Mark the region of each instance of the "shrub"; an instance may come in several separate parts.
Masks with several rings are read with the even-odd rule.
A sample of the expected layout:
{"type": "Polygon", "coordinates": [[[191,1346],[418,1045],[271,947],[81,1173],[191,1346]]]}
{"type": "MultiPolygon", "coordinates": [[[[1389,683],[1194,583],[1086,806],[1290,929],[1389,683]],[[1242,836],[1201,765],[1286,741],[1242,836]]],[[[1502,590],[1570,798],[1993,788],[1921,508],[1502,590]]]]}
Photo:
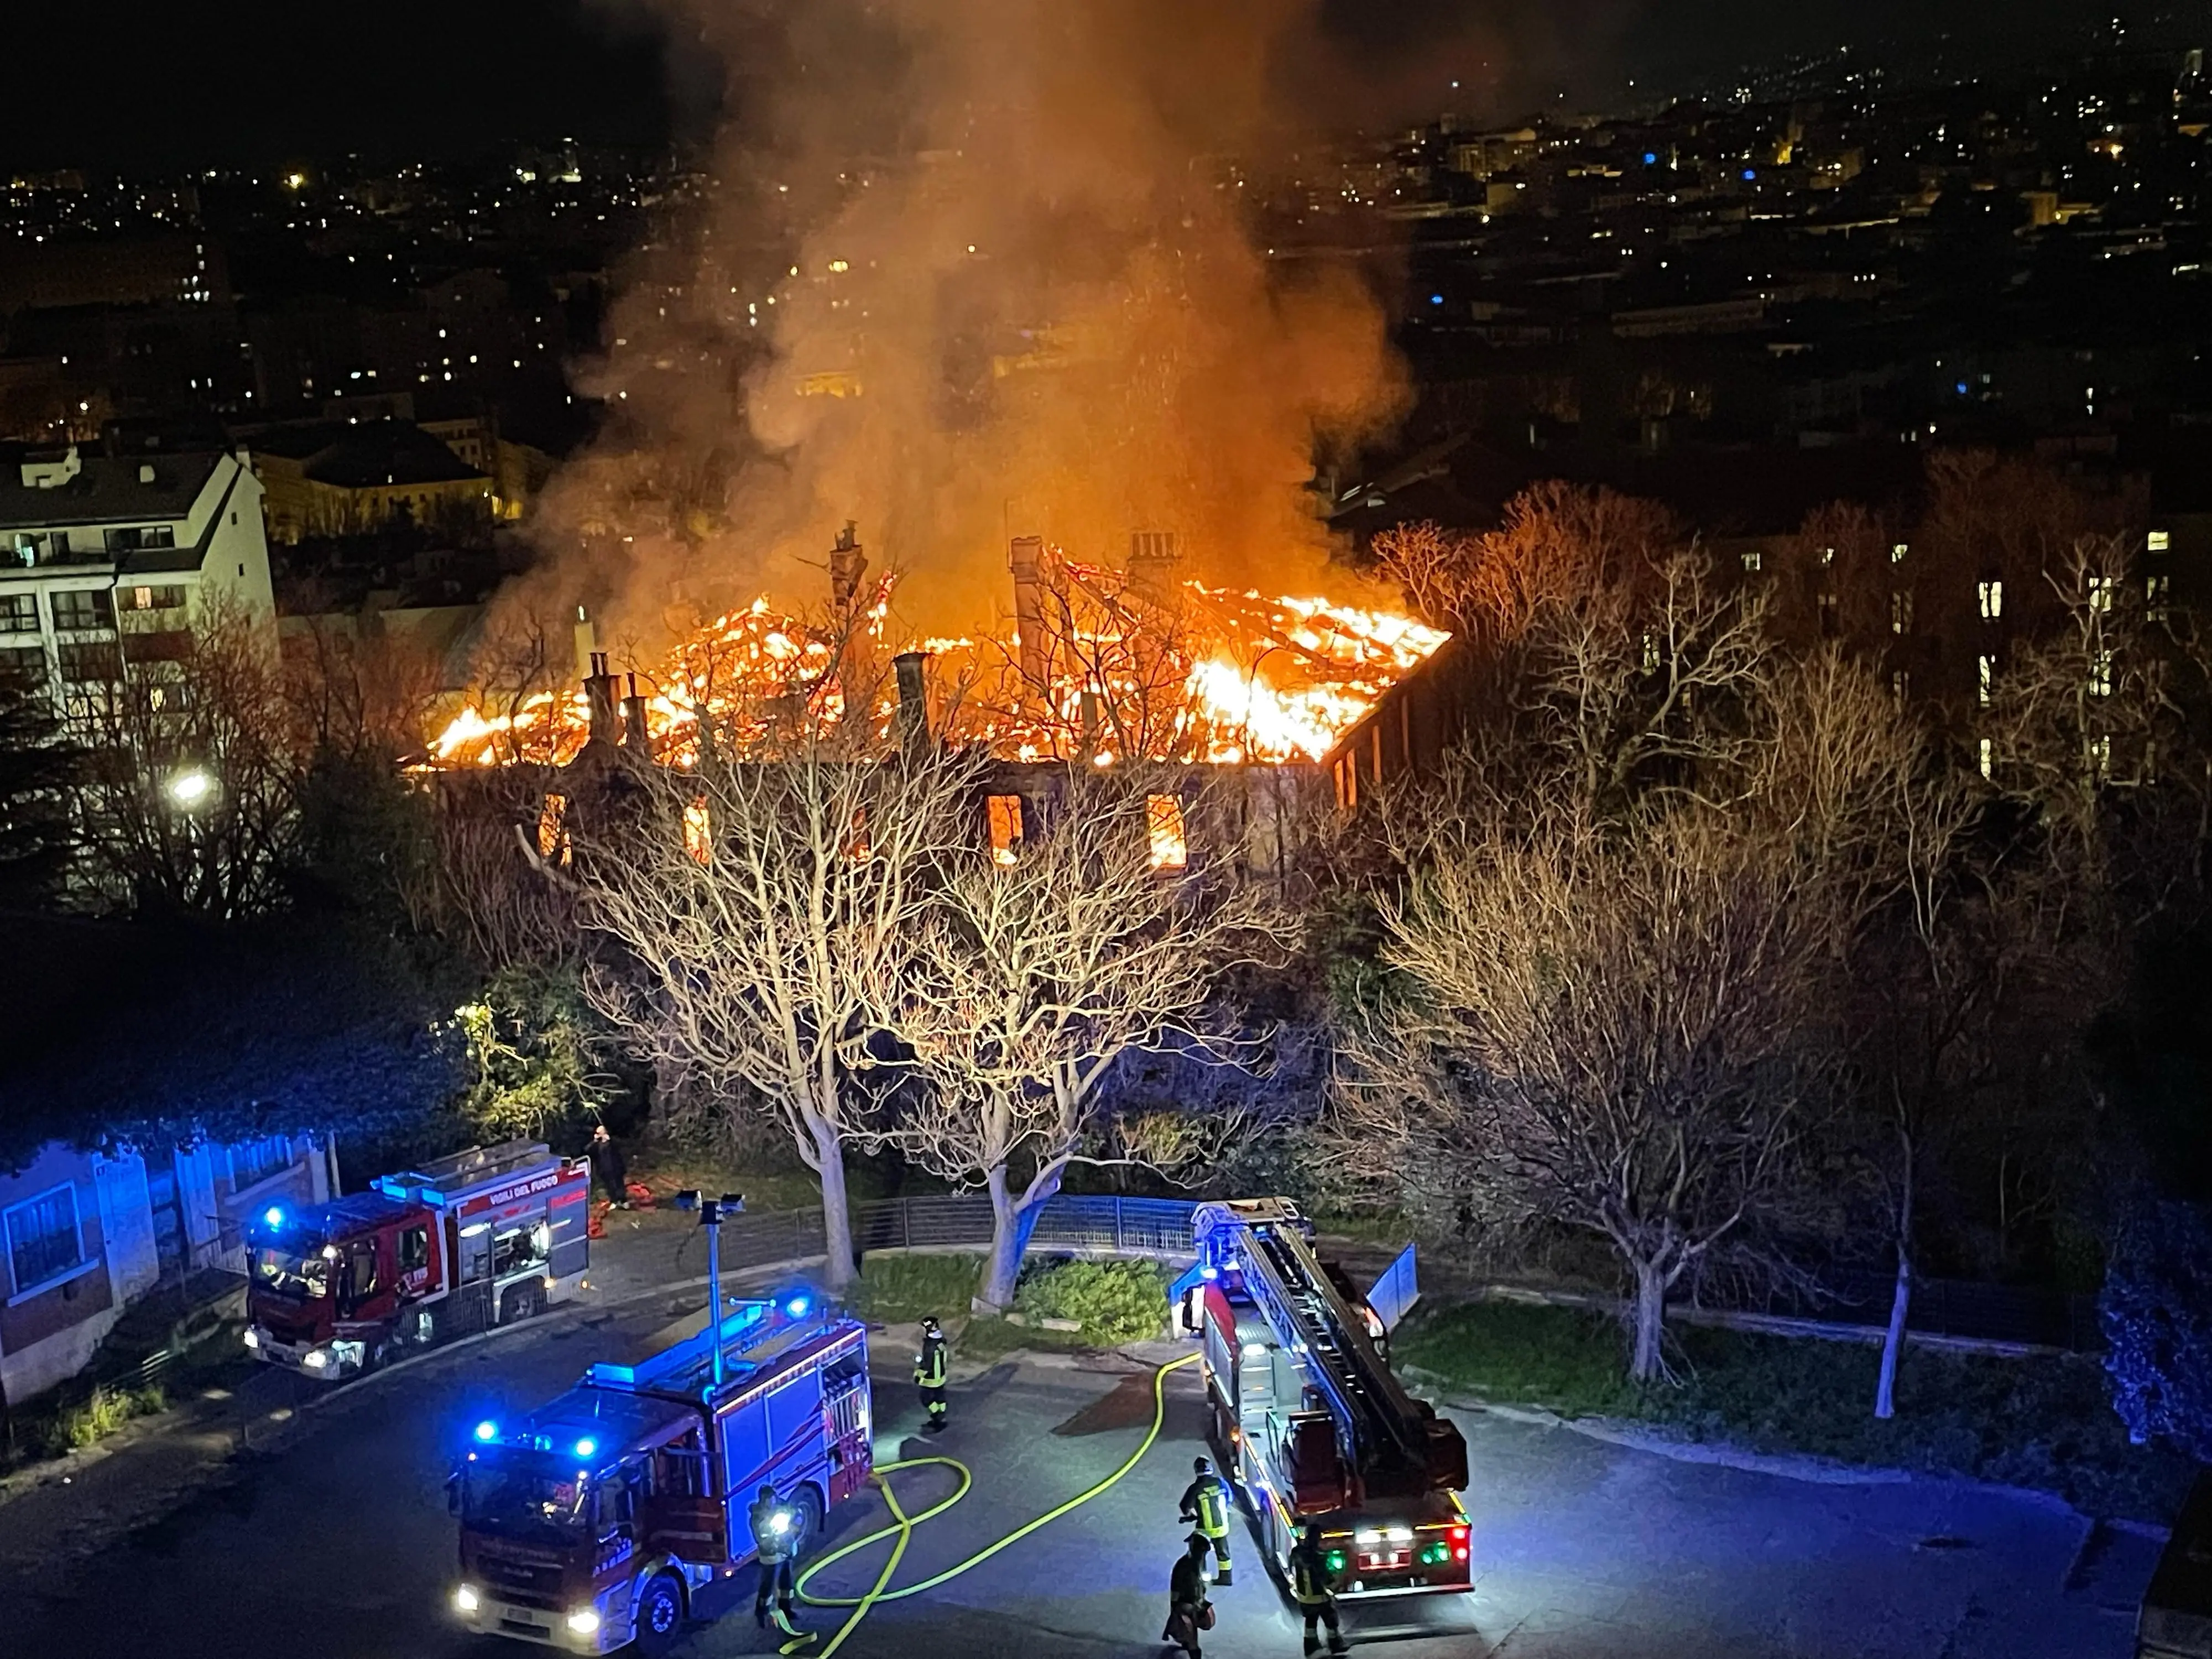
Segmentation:
{"type": "Polygon", "coordinates": [[[1079,1321],[1085,1340],[1100,1346],[1109,1346],[1158,1336],[1169,1314],[1165,1280],[1152,1263],[1138,1261],[1087,1262],[1077,1261],[1037,1269],[1024,1277],[1017,1291],[1017,1306],[1030,1321],[1054,1318],[1079,1321]]]}
{"type": "Polygon", "coordinates": [[[135,1418],[156,1413],[167,1407],[166,1395],[160,1387],[113,1389],[97,1386],[86,1403],[64,1410],[54,1424],[53,1438],[58,1450],[82,1449],[98,1443],[135,1418]]]}

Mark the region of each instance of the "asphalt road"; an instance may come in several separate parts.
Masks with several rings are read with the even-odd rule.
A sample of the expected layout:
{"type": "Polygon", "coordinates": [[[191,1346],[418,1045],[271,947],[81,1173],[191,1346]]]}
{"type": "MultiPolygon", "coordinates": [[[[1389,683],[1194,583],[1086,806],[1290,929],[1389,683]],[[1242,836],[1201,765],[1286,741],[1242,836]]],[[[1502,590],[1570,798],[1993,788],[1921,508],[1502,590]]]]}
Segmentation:
{"type": "MultiPolygon", "coordinates": [[[[2094,1533],[2063,1509],[1943,1482],[1822,1486],[1674,1461],[1482,1414],[1463,1416],[1474,1474],[1476,1594],[1351,1613],[1354,1643],[1403,1659],[1709,1659],[1717,1655],[1851,1659],[2126,1659],[2132,1611],[2154,1553],[2144,1540],[2094,1533]]],[[[664,1328],[672,1304],[655,1303],[457,1353],[358,1393],[286,1452],[240,1465],[232,1479],[89,1559],[0,1577],[0,1652],[13,1659],[307,1655],[315,1659],[516,1659],[523,1645],[461,1635],[444,1613],[455,1544],[441,1494],[449,1449],[477,1416],[551,1395],[593,1359],[635,1356],[664,1328]]],[[[1166,1577],[1182,1535],[1174,1510],[1200,1434],[1194,1376],[1173,1379],[1166,1430],[1152,1455],[1110,1493],[939,1590],[874,1611],[841,1651],[857,1659],[1157,1654],[1166,1577]]],[[[916,1448],[963,1458],[978,1476],[969,1499],[918,1534],[899,1576],[906,1583],[941,1569],[1090,1484],[1124,1458],[1150,1415],[1143,1381],[1117,1361],[1007,1364],[955,1390],[952,1430],[916,1448]]],[[[1217,1599],[1222,1620],[1206,1648],[1217,1659],[1298,1653],[1297,1626],[1269,1580],[1249,1570],[1217,1599]]],[[[921,1425],[900,1349],[887,1350],[877,1379],[883,1458],[921,1425]]],[[[679,1651],[702,1659],[774,1650],[743,1608],[694,1632],[679,1651]]],[[[855,1535],[882,1519],[872,1498],[832,1516],[833,1535],[855,1535]]],[[[919,1504],[939,1494],[940,1471],[894,1475],[919,1504]]],[[[879,1558],[836,1570],[855,1589],[872,1579],[879,1558]]],[[[827,1631],[842,1615],[815,1611],[806,1618],[827,1631]]]]}

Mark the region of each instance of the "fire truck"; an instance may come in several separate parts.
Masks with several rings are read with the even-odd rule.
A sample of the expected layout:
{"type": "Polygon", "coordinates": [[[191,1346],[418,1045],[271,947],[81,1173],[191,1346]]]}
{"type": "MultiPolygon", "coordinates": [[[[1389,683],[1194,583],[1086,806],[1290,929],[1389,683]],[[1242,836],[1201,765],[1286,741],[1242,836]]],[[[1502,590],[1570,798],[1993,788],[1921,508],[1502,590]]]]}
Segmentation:
{"type": "Polygon", "coordinates": [[[762,1484],[773,1485],[781,1501],[773,1520],[797,1550],[816,1537],[826,1511],[863,1487],[873,1466],[866,1326],[800,1291],[772,1300],[726,1302],[719,1337],[704,1329],[633,1366],[596,1364],[576,1387],[514,1422],[480,1421],[449,1493],[460,1522],[459,1573],[452,1604],[465,1627],[592,1655],[630,1644],[658,1653],[678,1638],[693,1595],[717,1578],[733,1577],[757,1553],[748,1511],[762,1484]]]}
{"type": "Polygon", "coordinates": [[[272,1205],[245,1230],[250,1268],[246,1344],[261,1358],[326,1381],[358,1374],[398,1351],[531,1316],[577,1286],[587,1265],[589,1161],[556,1156],[542,1143],[519,1140],[465,1151],[410,1172],[379,1177],[367,1190],[301,1208],[272,1205]]]}
{"type": "Polygon", "coordinates": [[[1340,1598],[1363,1599],[1470,1590],[1470,1525],[1455,1494],[1468,1485],[1467,1449],[1456,1426],[1407,1394],[1386,1360],[1387,1332],[1418,1296],[1410,1248],[1356,1309],[1341,1275],[1315,1255],[1309,1225],[1288,1200],[1266,1199],[1201,1205],[1193,1218],[1199,1261],[1176,1285],[1179,1322],[1201,1337],[1211,1441],[1250,1506],[1263,1547],[1287,1580],[1290,1553],[1305,1523],[1317,1521],[1340,1598]]]}

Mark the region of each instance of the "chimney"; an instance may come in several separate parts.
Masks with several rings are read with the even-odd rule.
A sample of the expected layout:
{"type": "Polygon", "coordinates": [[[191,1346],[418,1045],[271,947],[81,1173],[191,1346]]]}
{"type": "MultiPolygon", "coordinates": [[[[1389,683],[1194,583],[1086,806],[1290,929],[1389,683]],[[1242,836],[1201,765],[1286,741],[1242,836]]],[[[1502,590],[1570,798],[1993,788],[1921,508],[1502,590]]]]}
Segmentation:
{"type": "Polygon", "coordinates": [[[831,551],[830,564],[833,610],[842,617],[850,612],[858,604],[860,586],[868,563],[866,554],[856,541],[857,522],[848,521],[839,534],[831,551]]]}
{"type": "Polygon", "coordinates": [[[1047,690],[1046,675],[1043,543],[1040,537],[1013,538],[1010,550],[1010,565],[1014,580],[1020,671],[1027,690],[1042,696],[1047,690]]]}
{"type": "Polygon", "coordinates": [[[591,674],[584,681],[589,714],[588,744],[614,745],[619,739],[619,719],[617,709],[619,683],[609,670],[607,653],[594,652],[590,654],[591,674]]]}
{"type": "Polygon", "coordinates": [[[580,677],[586,678],[598,672],[597,664],[600,658],[596,650],[595,629],[583,605],[579,604],[576,610],[576,620],[574,631],[574,646],[576,671],[580,677]]]}
{"type": "Polygon", "coordinates": [[[1080,695],[1080,731],[1081,758],[1086,762],[1094,761],[1099,753],[1102,723],[1100,696],[1096,687],[1086,686],[1080,695]]]}
{"type": "Polygon", "coordinates": [[[898,696],[897,723],[902,739],[912,750],[918,750],[928,744],[931,737],[927,694],[927,672],[928,653],[910,651],[897,655],[893,661],[898,696]]]}
{"type": "Polygon", "coordinates": [[[627,675],[627,694],[623,705],[625,744],[638,750],[641,756],[649,756],[649,736],[645,701],[639,694],[635,673],[627,675]]]}
{"type": "Polygon", "coordinates": [[[1129,588],[1139,597],[1157,605],[1165,605],[1174,604],[1177,598],[1180,561],[1176,536],[1173,532],[1133,532],[1127,571],[1129,588]]]}

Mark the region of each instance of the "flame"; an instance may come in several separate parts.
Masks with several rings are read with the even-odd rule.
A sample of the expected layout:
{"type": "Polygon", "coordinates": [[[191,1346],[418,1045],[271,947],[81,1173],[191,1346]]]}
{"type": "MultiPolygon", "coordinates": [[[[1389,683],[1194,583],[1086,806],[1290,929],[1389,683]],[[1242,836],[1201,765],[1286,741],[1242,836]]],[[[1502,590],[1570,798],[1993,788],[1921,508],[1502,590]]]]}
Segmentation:
{"type": "MultiPolygon", "coordinates": [[[[1108,767],[1124,756],[1216,763],[1319,759],[1396,684],[1449,637],[1406,616],[1302,596],[1272,597],[1185,581],[1164,600],[1145,596],[1115,573],[1056,559],[1064,611],[1042,684],[1030,683],[1011,623],[996,635],[917,641],[932,657],[946,736],[1013,760],[1081,759],[1108,767]]],[[[844,702],[848,663],[832,630],[774,609],[765,597],[704,625],[637,678],[655,757],[678,766],[693,763],[702,710],[736,741],[754,740],[803,719],[834,725],[854,716],[844,702]]],[[[590,707],[585,694],[534,690],[493,713],[483,698],[465,708],[430,742],[426,763],[439,768],[571,761],[589,738],[590,707]]],[[[857,619],[855,645],[879,656],[890,604],[887,581],[857,619]]],[[[860,716],[878,737],[890,732],[896,713],[889,686],[866,693],[860,716]]]]}

